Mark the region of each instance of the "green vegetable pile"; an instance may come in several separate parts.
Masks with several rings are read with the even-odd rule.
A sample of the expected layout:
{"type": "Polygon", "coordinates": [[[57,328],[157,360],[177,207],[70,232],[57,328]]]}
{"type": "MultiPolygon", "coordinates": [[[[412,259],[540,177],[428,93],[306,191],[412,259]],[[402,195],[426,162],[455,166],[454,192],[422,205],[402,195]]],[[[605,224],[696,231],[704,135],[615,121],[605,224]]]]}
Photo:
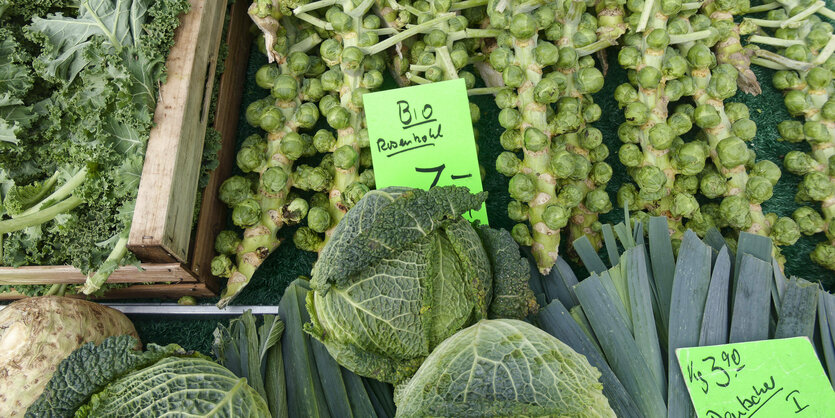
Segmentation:
{"type": "MultiPolygon", "coordinates": [[[[89,276],[87,282],[80,290],[86,294],[97,292],[117,267],[138,262],[126,247],[147,141],[152,124],[159,86],[165,79],[165,60],[174,40],[174,31],[190,5],[186,0],[79,1],[59,0],[17,1],[0,2],[0,186],[0,265],[9,266],[70,264],[89,276]]],[[[63,293],[66,285],[42,286],[16,286],[15,290],[26,293],[63,293]]]]}
{"type": "Polygon", "coordinates": [[[794,277],[786,279],[772,253],[773,244],[769,238],[743,232],[737,242],[727,242],[717,229],[709,229],[703,241],[690,229],[684,233],[677,258],[673,256],[671,230],[665,217],[649,217],[646,224],[637,220],[630,222],[628,215],[626,221],[615,226],[603,225],[603,233],[608,264],[594,251],[586,237],[575,241],[574,246],[591,276],[579,282],[570,269],[563,269],[548,276],[531,276],[531,287],[545,306],[537,317],[539,326],[588,358],[589,362],[601,372],[604,392],[618,416],[686,416],[694,413],[675,350],[681,348],[804,336],[817,343],[822,362],[826,364],[831,378],[835,369],[832,333],[834,296],[822,290],[819,285],[794,277]]]}
{"type": "MultiPolygon", "coordinates": [[[[832,213],[835,185],[830,175],[833,125],[827,113],[832,79],[832,12],[814,1],[776,2],[753,6],[746,0],[731,0],[685,3],[680,0],[532,1],[305,1],[253,0],[248,13],[260,30],[259,47],[271,63],[258,70],[255,83],[271,93],[246,108],[246,121],[267,133],[245,138],[237,155],[239,174],[224,182],[220,197],[232,210],[233,229],[218,236],[212,273],[230,280],[220,304],[227,304],[249,281],[268,255],[280,244],[278,229],[295,224],[293,240],[298,249],[322,253],[343,216],[375,185],[362,106],[361,94],[396,85],[405,86],[463,78],[470,96],[492,95],[498,109],[497,122],[503,130],[491,139],[477,134],[478,142],[499,143],[503,149],[494,163],[496,171],[507,176],[512,237],[534,255],[536,269],[547,275],[557,263],[562,236],[567,233],[570,242],[586,236],[595,249],[604,245],[600,217],[616,206],[631,208],[634,217],[667,216],[676,250],[688,228],[702,237],[714,227],[732,241],[745,232],[771,238],[775,258],[784,265],[780,247],[793,245],[805,234],[821,241],[811,255],[813,261],[832,270],[835,253],[832,213]],[[790,174],[804,176],[797,198],[801,206],[790,216],[780,216],[767,204],[784,174],[779,164],[757,156],[760,138],[749,108],[739,101],[737,93],[760,94],[760,83],[751,67],[756,65],[775,69],[774,86],[785,91],[788,111],[807,120],[781,122],[779,132],[786,141],[811,144],[785,154],[784,165],[790,174]],[[595,124],[606,115],[594,99],[601,91],[611,91],[626,120],[615,130],[621,144],[613,150],[595,124]],[[627,82],[604,90],[609,53],[629,76],[627,82]],[[623,166],[629,178],[624,183],[613,167],[623,166]],[[765,12],[767,19],[753,18],[765,12]]],[[[479,107],[471,103],[473,123],[481,118],[479,107]]]]}

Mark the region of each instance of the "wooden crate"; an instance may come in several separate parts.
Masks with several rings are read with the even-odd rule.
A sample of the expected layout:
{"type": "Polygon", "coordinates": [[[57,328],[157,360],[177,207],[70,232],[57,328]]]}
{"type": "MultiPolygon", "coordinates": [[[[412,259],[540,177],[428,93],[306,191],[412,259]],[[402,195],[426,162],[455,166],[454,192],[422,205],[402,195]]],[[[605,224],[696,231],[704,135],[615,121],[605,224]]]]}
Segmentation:
{"type": "MultiPolygon", "coordinates": [[[[219,86],[218,106],[214,126],[222,135],[223,143],[219,156],[220,165],[213,173],[203,195],[197,226],[192,230],[193,217],[202,152],[227,1],[218,0],[191,0],[191,10],[184,16],[175,36],[175,43],[167,62],[168,74],[166,83],[160,88],[158,105],[155,112],[155,127],[151,130],[128,246],[141,261],[141,271],[132,266],[121,267],[108,278],[108,283],[138,283],[132,286],[111,290],[103,298],[176,298],[186,295],[201,297],[216,295],[220,289],[218,281],[210,272],[214,238],[225,225],[226,215],[225,205],[217,199],[219,186],[232,172],[239,110],[252,37],[249,31],[250,20],[246,12],[248,2],[236,1],[231,9],[231,19],[226,37],[229,52],[219,86]]],[[[20,268],[0,267],[0,284],[83,284],[87,277],[72,266],[28,266],[20,268]]],[[[15,299],[23,296],[15,293],[3,293],[0,299],[15,299]]]]}

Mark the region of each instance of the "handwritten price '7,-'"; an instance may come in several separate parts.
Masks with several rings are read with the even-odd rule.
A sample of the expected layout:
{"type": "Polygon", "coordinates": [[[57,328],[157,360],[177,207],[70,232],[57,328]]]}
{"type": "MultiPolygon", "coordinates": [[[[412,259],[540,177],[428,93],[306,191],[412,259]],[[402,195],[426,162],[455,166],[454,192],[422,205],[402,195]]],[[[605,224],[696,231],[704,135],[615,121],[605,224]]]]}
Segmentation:
{"type": "MultiPolygon", "coordinates": [[[[421,168],[415,167],[415,171],[421,173],[436,173],[434,178],[429,188],[433,187],[437,185],[445,168],[445,163],[435,167],[425,168],[421,168]]],[[[452,175],[449,177],[453,180],[457,180],[472,177],[472,174],[465,174],[463,175],[452,175]]]]}

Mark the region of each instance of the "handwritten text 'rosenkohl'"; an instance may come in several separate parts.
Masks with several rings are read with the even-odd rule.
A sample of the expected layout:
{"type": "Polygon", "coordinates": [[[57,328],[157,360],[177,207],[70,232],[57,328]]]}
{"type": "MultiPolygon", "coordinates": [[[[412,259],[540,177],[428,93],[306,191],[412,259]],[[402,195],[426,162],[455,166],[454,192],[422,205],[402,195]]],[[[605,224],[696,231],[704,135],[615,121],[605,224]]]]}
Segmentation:
{"type": "Polygon", "coordinates": [[[399,110],[399,117],[403,130],[411,130],[406,137],[402,137],[398,140],[387,140],[379,137],[376,143],[379,152],[389,152],[385,157],[391,157],[406,152],[429,146],[435,146],[435,141],[443,137],[442,130],[442,125],[437,119],[433,118],[433,107],[426,103],[420,111],[412,109],[407,101],[399,100],[397,103],[399,110]]]}

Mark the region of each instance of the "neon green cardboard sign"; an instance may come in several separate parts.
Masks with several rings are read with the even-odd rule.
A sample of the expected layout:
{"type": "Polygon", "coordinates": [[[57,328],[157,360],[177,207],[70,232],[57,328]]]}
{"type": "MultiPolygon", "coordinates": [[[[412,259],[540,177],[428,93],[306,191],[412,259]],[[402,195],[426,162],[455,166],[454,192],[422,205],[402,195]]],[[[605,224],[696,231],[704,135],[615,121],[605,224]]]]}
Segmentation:
{"type": "Polygon", "coordinates": [[[751,418],[822,417],[835,416],[835,394],[810,341],[804,337],[792,338],[677,349],[676,354],[698,418],[751,418]]]}
{"type": "MultiPolygon", "coordinates": [[[[476,193],[483,191],[465,83],[463,79],[452,80],[366,94],[363,98],[376,184],[377,188],[399,186],[428,189],[434,186],[458,185],[468,187],[471,192],[476,193]]],[[[487,224],[486,210],[483,204],[481,209],[464,214],[465,218],[487,224]]]]}

